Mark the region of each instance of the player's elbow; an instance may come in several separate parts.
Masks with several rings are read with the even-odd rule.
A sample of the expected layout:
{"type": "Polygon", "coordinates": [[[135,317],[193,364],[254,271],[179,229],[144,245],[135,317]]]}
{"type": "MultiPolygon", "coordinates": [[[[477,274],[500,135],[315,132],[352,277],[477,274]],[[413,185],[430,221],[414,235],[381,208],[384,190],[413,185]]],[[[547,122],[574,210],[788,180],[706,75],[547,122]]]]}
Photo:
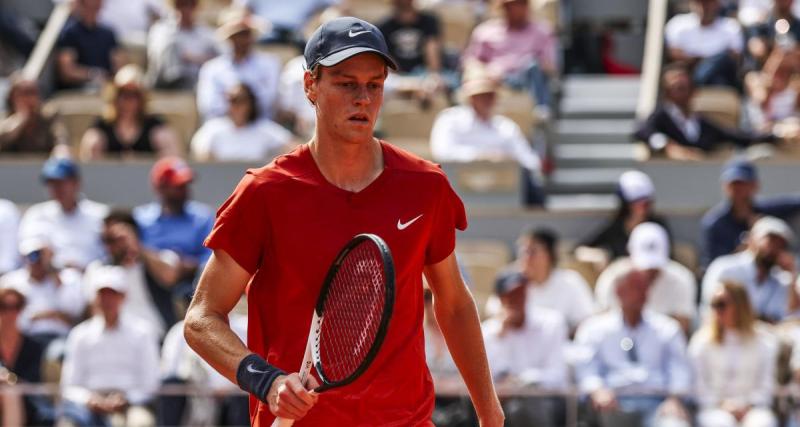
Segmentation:
{"type": "Polygon", "coordinates": [[[185,316],[183,331],[187,344],[197,352],[197,346],[202,340],[202,336],[208,331],[208,322],[207,318],[198,307],[190,307],[185,316]]]}

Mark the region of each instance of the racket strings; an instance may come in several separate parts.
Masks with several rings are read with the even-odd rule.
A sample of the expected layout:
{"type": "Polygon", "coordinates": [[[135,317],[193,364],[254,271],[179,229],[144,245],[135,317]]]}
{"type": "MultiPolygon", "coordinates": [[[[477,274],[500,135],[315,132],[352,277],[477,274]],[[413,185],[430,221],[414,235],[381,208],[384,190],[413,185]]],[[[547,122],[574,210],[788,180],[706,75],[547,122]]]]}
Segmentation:
{"type": "Polygon", "coordinates": [[[382,256],[378,248],[368,241],[357,246],[346,256],[331,283],[324,306],[324,319],[320,333],[320,360],[325,376],[329,382],[342,381],[354,373],[366,358],[378,333],[384,309],[386,289],[385,284],[386,280],[382,256]]]}

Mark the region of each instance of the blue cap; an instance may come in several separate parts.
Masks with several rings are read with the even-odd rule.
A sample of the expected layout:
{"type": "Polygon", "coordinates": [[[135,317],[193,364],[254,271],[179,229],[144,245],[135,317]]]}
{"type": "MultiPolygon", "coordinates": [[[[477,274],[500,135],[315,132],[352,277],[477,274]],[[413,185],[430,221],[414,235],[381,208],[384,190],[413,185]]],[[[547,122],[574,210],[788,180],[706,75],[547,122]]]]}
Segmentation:
{"type": "Polygon", "coordinates": [[[79,169],[77,164],[69,158],[50,158],[45,163],[41,171],[41,179],[44,183],[50,180],[60,180],[70,178],[75,178],[79,177],[79,169]]]}
{"type": "Polygon", "coordinates": [[[377,27],[363,20],[353,17],[341,17],[329,21],[320,26],[309,39],[304,50],[306,69],[310,70],[317,65],[328,66],[333,66],[357,54],[368,52],[380,55],[392,69],[398,69],[395,61],[390,57],[384,36],[377,27]]]}
{"type": "Polygon", "coordinates": [[[522,273],[518,272],[511,272],[513,273],[502,275],[496,279],[495,284],[495,288],[494,290],[496,295],[501,296],[506,294],[518,288],[518,287],[526,285],[527,280],[522,273]]]}
{"type": "Polygon", "coordinates": [[[739,158],[729,161],[723,168],[720,178],[722,182],[727,183],[738,181],[751,182],[759,181],[755,165],[747,160],[739,158]]]}

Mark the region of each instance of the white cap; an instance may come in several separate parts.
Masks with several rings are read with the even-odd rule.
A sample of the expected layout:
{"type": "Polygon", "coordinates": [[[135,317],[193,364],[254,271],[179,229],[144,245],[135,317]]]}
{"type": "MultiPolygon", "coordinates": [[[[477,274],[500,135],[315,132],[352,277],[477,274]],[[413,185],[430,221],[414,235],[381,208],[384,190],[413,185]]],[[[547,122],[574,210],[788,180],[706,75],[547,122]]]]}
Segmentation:
{"type": "Polygon", "coordinates": [[[31,236],[20,241],[19,246],[19,251],[22,256],[26,256],[34,252],[51,246],[48,238],[44,236],[31,236]]]}
{"type": "Polygon", "coordinates": [[[107,265],[109,266],[101,266],[92,270],[88,280],[91,288],[95,293],[102,289],[108,288],[116,291],[120,293],[126,293],[128,289],[125,270],[121,267],[107,265]]]}
{"type": "Polygon", "coordinates": [[[651,222],[646,222],[635,227],[630,235],[627,248],[633,265],[638,269],[654,269],[664,267],[669,261],[669,253],[670,249],[669,238],[664,228],[658,224],[651,222]]]}
{"type": "Polygon", "coordinates": [[[622,174],[619,179],[618,185],[620,193],[625,201],[630,202],[642,199],[652,199],[655,191],[653,183],[649,176],[640,171],[634,170],[630,170],[622,174]]]}
{"type": "Polygon", "coordinates": [[[769,216],[765,216],[756,221],[751,228],[750,232],[750,236],[757,239],[769,235],[775,235],[784,239],[790,247],[794,244],[795,236],[792,230],[785,221],[775,217],[769,216]]]}

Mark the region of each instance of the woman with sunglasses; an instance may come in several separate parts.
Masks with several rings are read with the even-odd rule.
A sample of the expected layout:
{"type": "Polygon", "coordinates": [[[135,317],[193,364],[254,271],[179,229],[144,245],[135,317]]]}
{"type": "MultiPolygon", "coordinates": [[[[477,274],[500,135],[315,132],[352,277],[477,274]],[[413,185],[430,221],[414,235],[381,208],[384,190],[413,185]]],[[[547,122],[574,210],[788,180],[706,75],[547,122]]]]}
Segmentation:
{"type": "Polygon", "coordinates": [[[80,150],[81,159],[85,161],[106,158],[120,158],[155,154],[159,157],[170,155],[178,155],[178,138],[172,129],[160,117],[147,113],[147,96],[143,83],[143,74],[136,65],[127,65],[118,71],[107,93],[106,112],[86,132],[82,138],[80,150]]]}
{"type": "Polygon", "coordinates": [[[66,129],[54,110],[43,107],[39,88],[36,81],[17,75],[11,78],[11,85],[5,100],[5,108],[8,115],[0,121],[0,153],[27,154],[68,154],[66,129]]]}
{"type": "Polygon", "coordinates": [[[712,311],[705,326],[698,331],[690,342],[689,353],[695,373],[696,395],[699,404],[698,425],[702,427],[777,427],[777,420],[770,407],[773,393],[777,351],[777,344],[772,336],[756,327],[756,321],[746,289],[740,284],[732,282],[723,282],[711,301],[712,311]]]}

